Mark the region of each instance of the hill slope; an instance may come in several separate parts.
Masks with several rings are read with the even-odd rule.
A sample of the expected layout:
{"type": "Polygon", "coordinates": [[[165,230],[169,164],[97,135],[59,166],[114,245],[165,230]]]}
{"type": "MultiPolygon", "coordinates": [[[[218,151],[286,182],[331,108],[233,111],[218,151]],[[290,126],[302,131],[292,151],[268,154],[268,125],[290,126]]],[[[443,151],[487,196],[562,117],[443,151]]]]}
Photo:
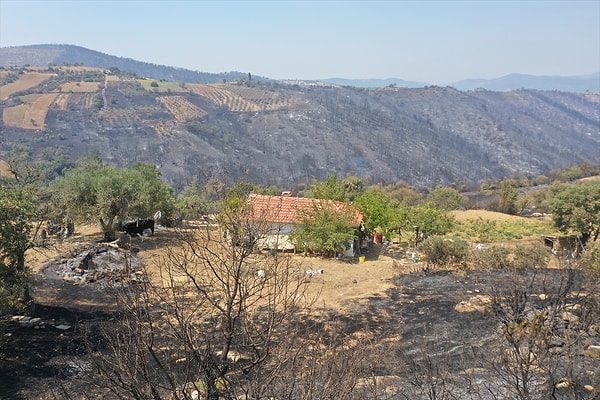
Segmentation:
{"type": "Polygon", "coordinates": [[[334,171],[340,176],[350,174],[386,182],[402,180],[420,186],[457,183],[475,183],[482,179],[538,173],[584,161],[600,162],[600,95],[524,90],[509,92],[471,91],[465,92],[443,87],[363,89],[346,87],[302,86],[252,80],[213,84],[156,81],[134,77],[120,70],[65,66],[36,68],[31,67],[0,70],[0,159],[6,158],[14,144],[28,146],[34,156],[42,156],[47,148],[61,148],[73,157],[97,148],[107,163],[125,166],[141,160],[160,166],[164,179],[178,189],[197,176],[203,181],[212,175],[229,182],[239,179],[287,187],[316,178],[321,180],[334,171]]]}
{"type": "Polygon", "coordinates": [[[102,68],[116,68],[143,77],[148,77],[159,80],[163,79],[178,82],[201,83],[218,83],[224,80],[236,80],[248,75],[240,72],[212,73],[193,71],[185,69],[159,65],[137,61],[132,59],[113,56],[78,46],[62,44],[58,45],[44,44],[36,45],[0,48],[0,67],[26,66],[71,65],[81,64],[86,66],[102,68]]]}

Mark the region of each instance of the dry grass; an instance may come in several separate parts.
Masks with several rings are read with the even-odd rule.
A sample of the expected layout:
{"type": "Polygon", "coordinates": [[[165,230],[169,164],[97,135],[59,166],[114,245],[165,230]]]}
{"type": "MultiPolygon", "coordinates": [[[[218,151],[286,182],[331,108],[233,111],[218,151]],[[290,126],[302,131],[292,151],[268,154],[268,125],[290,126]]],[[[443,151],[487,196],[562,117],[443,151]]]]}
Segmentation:
{"type": "Polygon", "coordinates": [[[190,91],[187,88],[188,84],[182,85],[181,83],[175,82],[164,81],[148,79],[139,79],[137,80],[144,89],[150,92],[168,93],[169,92],[186,92],[190,91]],[[154,82],[158,86],[152,86],[154,82]]]}
{"type": "Polygon", "coordinates": [[[4,160],[0,160],[0,176],[9,177],[13,178],[14,177],[13,173],[12,173],[9,165],[4,160]]]}
{"type": "Polygon", "coordinates": [[[595,175],[597,176],[592,176],[580,179],[579,181],[600,181],[600,175],[595,175]]]}
{"type": "Polygon", "coordinates": [[[27,250],[26,255],[26,265],[35,273],[37,273],[45,263],[58,256],[66,253],[82,243],[101,240],[102,234],[99,226],[93,225],[80,225],[76,227],[76,233],[71,237],[64,241],[59,241],[52,238],[48,239],[48,245],[44,247],[37,247],[27,250]]]}
{"type": "Polygon", "coordinates": [[[32,88],[38,85],[48,79],[56,75],[57,74],[50,73],[28,72],[20,75],[18,80],[14,82],[0,87],[0,100],[5,100],[13,94],[19,92],[32,88]]]}
{"type": "MultiPolygon", "coordinates": [[[[366,262],[359,264],[354,262],[290,254],[283,255],[291,257],[301,265],[301,274],[305,274],[306,270],[322,270],[324,274],[317,274],[311,277],[306,276],[307,296],[317,296],[316,307],[333,308],[340,310],[347,310],[355,306],[357,301],[383,296],[386,290],[394,286],[390,279],[402,271],[403,264],[388,257],[377,255],[379,249],[375,247],[373,255],[368,257],[366,262]]],[[[154,279],[159,279],[160,273],[160,268],[164,266],[164,261],[167,251],[176,251],[181,248],[182,243],[176,230],[164,228],[156,231],[155,235],[146,239],[142,242],[137,238],[132,238],[132,244],[139,250],[135,253],[140,257],[147,269],[148,276],[154,279]]],[[[77,225],[75,234],[66,240],[61,242],[56,241],[46,248],[36,248],[28,250],[26,254],[26,263],[34,272],[38,272],[44,264],[55,257],[68,252],[77,246],[99,240],[103,237],[98,225],[77,225]]],[[[405,268],[414,268],[407,260],[405,268]]]]}
{"type": "MultiPolygon", "coordinates": [[[[311,277],[306,276],[307,293],[309,297],[316,296],[316,308],[335,309],[341,312],[349,312],[360,303],[386,296],[386,291],[394,287],[392,279],[399,274],[415,272],[422,269],[422,265],[413,263],[409,257],[402,258],[397,255],[393,258],[381,252],[383,247],[375,246],[368,252],[365,263],[359,263],[355,260],[328,259],[297,254],[284,254],[301,266],[299,273],[304,275],[307,270],[322,270],[323,274],[317,274],[311,277]]],[[[131,243],[137,250],[136,254],[143,262],[151,279],[160,279],[160,269],[165,265],[167,253],[180,251],[183,247],[179,231],[168,228],[163,228],[156,231],[155,235],[142,241],[137,238],[132,238],[131,243]]],[[[94,225],[76,226],[76,234],[63,243],[41,253],[30,250],[27,254],[27,263],[35,270],[50,258],[63,253],[74,246],[85,241],[99,240],[102,236],[98,226],[94,225]]],[[[458,221],[467,221],[480,218],[505,223],[528,221],[525,218],[480,210],[453,212],[458,221]]],[[[530,245],[528,237],[517,242],[530,245]]],[[[203,230],[197,230],[199,235],[203,230]]]]}
{"type": "Polygon", "coordinates": [[[49,107],[57,97],[59,93],[51,93],[47,94],[22,96],[23,104],[17,106],[6,108],[3,113],[3,122],[7,125],[14,126],[25,129],[43,129],[44,127],[46,115],[49,107]]]}
{"type": "Polygon", "coordinates": [[[512,243],[525,243],[529,244],[541,242],[542,236],[549,235],[560,234],[552,224],[552,219],[550,215],[546,215],[542,217],[528,218],[517,216],[482,210],[469,210],[467,211],[453,211],[451,214],[458,223],[453,235],[467,241],[475,241],[479,243],[507,244],[512,243]]]}
{"type": "Polygon", "coordinates": [[[59,110],[67,110],[70,97],[70,95],[66,93],[60,93],[56,98],[52,106],[59,110]]]}
{"type": "MultiPolygon", "coordinates": [[[[67,72],[104,72],[106,69],[96,67],[82,66],[54,66],[53,69],[62,71],[67,72]]],[[[41,66],[33,66],[26,68],[30,71],[47,71],[49,67],[41,66]]]]}
{"type": "Polygon", "coordinates": [[[514,221],[527,220],[526,218],[518,216],[512,215],[496,212],[484,210],[466,210],[462,211],[456,210],[449,213],[459,222],[467,222],[471,220],[476,220],[480,219],[485,220],[501,222],[510,221],[514,221]]]}
{"type": "Polygon", "coordinates": [[[67,82],[61,86],[61,92],[96,92],[99,88],[100,82],[67,82]]]}

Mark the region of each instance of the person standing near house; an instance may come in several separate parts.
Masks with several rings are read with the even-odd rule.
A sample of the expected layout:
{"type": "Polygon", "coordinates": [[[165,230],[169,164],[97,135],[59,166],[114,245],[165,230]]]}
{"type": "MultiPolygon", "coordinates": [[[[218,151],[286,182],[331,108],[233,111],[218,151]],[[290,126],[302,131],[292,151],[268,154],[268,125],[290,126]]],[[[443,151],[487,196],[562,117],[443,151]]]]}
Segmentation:
{"type": "Polygon", "coordinates": [[[376,231],[374,237],[374,243],[377,244],[382,244],[382,236],[380,232],[376,231]]]}

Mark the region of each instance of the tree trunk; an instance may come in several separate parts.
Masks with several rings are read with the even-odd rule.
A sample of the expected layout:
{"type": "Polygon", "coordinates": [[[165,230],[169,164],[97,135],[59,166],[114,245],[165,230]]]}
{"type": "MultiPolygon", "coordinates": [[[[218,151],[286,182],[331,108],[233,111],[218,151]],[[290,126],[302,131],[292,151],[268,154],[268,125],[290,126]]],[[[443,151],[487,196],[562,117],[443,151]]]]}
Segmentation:
{"type": "Polygon", "coordinates": [[[116,234],[113,222],[115,217],[111,217],[105,224],[104,220],[101,218],[99,219],[101,226],[102,231],[104,235],[104,240],[107,241],[114,241],[116,238],[116,234]]]}
{"type": "MultiPolygon", "coordinates": [[[[16,267],[17,271],[25,271],[26,267],[25,266],[25,251],[21,251],[17,256],[17,262],[16,267]]],[[[29,284],[26,284],[23,289],[23,299],[25,303],[26,304],[32,303],[31,302],[31,297],[29,284]]]]}

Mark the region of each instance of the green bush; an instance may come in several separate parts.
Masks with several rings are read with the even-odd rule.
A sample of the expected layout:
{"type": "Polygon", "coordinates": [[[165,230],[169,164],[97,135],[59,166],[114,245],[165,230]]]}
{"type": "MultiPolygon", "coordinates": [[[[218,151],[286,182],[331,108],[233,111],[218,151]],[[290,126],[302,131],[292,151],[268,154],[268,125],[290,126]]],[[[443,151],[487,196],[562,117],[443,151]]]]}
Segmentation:
{"type": "Polygon", "coordinates": [[[579,261],[579,265],[584,269],[588,271],[593,275],[600,278],[600,242],[587,242],[585,249],[582,253],[579,261]]]}
{"type": "Polygon", "coordinates": [[[497,222],[490,220],[484,220],[480,218],[477,220],[471,220],[471,229],[473,233],[473,236],[477,237],[480,242],[485,243],[489,243],[493,241],[496,235],[497,229],[497,222]]]}

